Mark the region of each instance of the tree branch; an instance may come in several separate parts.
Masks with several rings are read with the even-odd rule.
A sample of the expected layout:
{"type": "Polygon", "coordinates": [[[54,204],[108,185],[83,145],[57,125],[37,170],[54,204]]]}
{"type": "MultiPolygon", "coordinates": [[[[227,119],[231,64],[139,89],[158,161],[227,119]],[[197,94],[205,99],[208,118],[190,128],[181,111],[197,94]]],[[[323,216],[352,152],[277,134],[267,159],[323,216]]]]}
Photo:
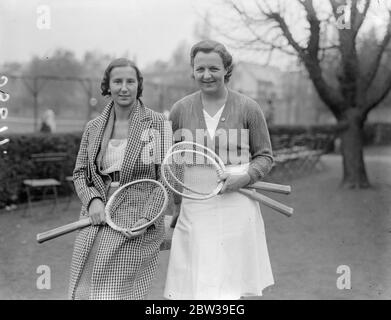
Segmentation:
{"type": "Polygon", "coordinates": [[[365,3],[364,8],[362,13],[359,12],[358,7],[358,1],[352,1],[351,12],[351,18],[352,22],[351,23],[353,30],[355,39],[364,21],[371,3],[370,0],[366,0],[365,3]]]}
{"type": "Polygon", "coordinates": [[[347,5],[347,1],[345,0],[330,0],[330,2],[332,9],[335,20],[338,21],[339,17],[340,18],[339,14],[338,9],[340,6],[345,6],[347,5]]]}
{"type": "Polygon", "coordinates": [[[305,49],[299,45],[299,43],[294,39],[292,34],[289,29],[288,25],[286,23],[284,18],[277,12],[269,12],[271,13],[267,13],[267,17],[271,20],[277,22],[283,34],[287,40],[290,45],[294,48],[302,59],[305,55],[305,49]]]}
{"type": "Polygon", "coordinates": [[[310,25],[310,36],[308,42],[306,53],[303,55],[302,59],[307,69],[317,91],[321,98],[326,102],[330,109],[337,118],[339,118],[343,110],[344,106],[343,100],[339,92],[327,84],[322,74],[322,70],[320,65],[319,52],[321,50],[319,45],[320,39],[320,22],[315,11],[312,0],[298,0],[299,2],[304,8],[307,14],[307,19],[310,25]]]}
{"type": "Polygon", "coordinates": [[[391,39],[391,11],[389,11],[389,19],[386,33],[380,45],[378,45],[378,50],[375,52],[373,61],[368,69],[368,71],[364,76],[363,74],[362,87],[362,91],[365,92],[369,89],[373,82],[376,76],[384,53],[391,39]]]}
{"type": "Polygon", "coordinates": [[[307,50],[309,56],[313,59],[318,60],[319,45],[320,37],[320,22],[317,16],[315,9],[314,9],[312,0],[298,0],[303,6],[307,14],[307,21],[309,22],[310,26],[310,36],[308,41],[307,50]]]}
{"type": "Polygon", "coordinates": [[[389,93],[391,89],[391,71],[389,68],[388,70],[389,72],[387,77],[385,81],[383,82],[384,84],[383,88],[380,91],[378,95],[376,95],[369,101],[368,102],[363,109],[363,119],[366,119],[368,113],[378,105],[379,105],[382,100],[386,98],[389,93]]]}
{"type": "MultiPolygon", "coordinates": [[[[289,50],[290,46],[289,44],[285,45],[278,44],[276,41],[279,36],[279,34],[276,39],[268,40],[270,31],[273,29],[279,28],[278,24],[273,25],[262,34],[258,34],[256,30],[253,28],[253,24],[266,23],[270,23],[270,18],[262,18],[256,19],[250,16],[247,11],[240,7],[231,0],[227,1],[239,17],[241,21],[243,26],[249,31],[252,36],[251,39],[246,40],[234,38],[233,36],[219,30],[217,31],[221,34],[232,41],[235,42],[241,43],[241,47],[244,47],[248,45],[254,47],[254,44],[260,44],[263,46],[257,46],[257,49],[263,51],[273,50],[277,49],[286,54],[291,55],[295,55],[294,51],[289,50]]],[[[267,16],[267,12],[257,3],[259,9],[263,16],[267,16]]],[[[216,31],[218,29],[215,27],[216,31]]]]}
{"type": "MultiPolygon", "coordinates": [[[[347,108],[353,107],[357,107],[359,103],[358,101],[362,99],[362,93],[359,89],[359,82],[358,82],[360,66],[356,48],[356,42],[355,31],[351,28],[342,28],[341,26],[337,26],[339,35],[340,50],[341,56],[341,72],[338,78],[340,86],[341,93],[347,105],[347,108]]],[[[337,21],[338,21],[340,17],[338,17],[339,9],[342,4],[346,6],[347,0],[329,0],[332,7],[332,9],[337,21]]],[[[351,1],[351,14],[355,15],[355,10],[356,8],[351,1]]],[[[350,22],[352,22],[352,15],[350,18],[350,22]]]]}

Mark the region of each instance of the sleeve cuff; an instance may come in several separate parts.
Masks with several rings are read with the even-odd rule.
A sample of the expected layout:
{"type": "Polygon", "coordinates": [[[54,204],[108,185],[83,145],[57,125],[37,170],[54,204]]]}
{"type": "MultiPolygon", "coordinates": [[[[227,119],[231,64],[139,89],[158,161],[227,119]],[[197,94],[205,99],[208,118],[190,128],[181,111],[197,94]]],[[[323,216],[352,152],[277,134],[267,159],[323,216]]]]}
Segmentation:
{"type": "Polygon", "coordinates": [[[263,178],[264,174],[260,172],[250,165],[250,166],[247,172],[250,177],[250,183],[248,184],[252,184],[263,178]]]}

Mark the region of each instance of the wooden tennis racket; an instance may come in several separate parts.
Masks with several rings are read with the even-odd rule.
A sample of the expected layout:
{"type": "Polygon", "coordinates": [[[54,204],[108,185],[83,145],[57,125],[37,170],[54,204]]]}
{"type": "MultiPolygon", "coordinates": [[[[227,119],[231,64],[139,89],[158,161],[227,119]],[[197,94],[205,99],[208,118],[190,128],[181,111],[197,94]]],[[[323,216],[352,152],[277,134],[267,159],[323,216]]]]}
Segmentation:
{"type": "MultiPolygon", "coordinates": [[[[113,229],[125,235],[126,237],[131,238],[138,236],[141,232],[151,226],[162,215],[166,208],[168,203],[168,194],[166,188],[158,181],[150,179],[142,179],[130,182],[120,187],[112,194],[107,203],[105,209],[105,213],[106,223],[113,229]],[[113,218],[113,214],[115,210],[123,201],[128,201],[131,205],[133,213],[140,217],[148,216],[151,219],[146,223],[137,227],[125,225],[123,221],[128,219],[121,219],[121,217],[113,218]]],[[[37,242],[40,243],[47,241],[91,225],[91,218],[85,218],[69,224],[61,226],[57,228],[46,231],[37,235],[37,242]]]]}
{"type": "MultiPolygon", "coordinates": [[[[186,198],[198,200],[204,200],[217,196],[225,183],[218,178],[227,170],[222,160],[210,149],[202,145],[192,142],[186,142],[175,143],[168,151],[162,163],[161,172],[163,180],[172,191],[186,198]]],[[[293,208],[287,206],[281,203],[259,193],[255,189],[267,191],[278,192],[287,194],[291,191],[290,186],[285,186],[261,182],[257,182],[253,184],[237,190],[242,194],[252,199],[260,202],[289,217],[293,214],[293,208]]]]}
{"type": "MultiPolygon", "coordinates": [[[[218,164],[224,172],[225,165],[221,158],[212,150],[200,144],[194,142],[184,141],[175,144],[167,151],[167,155],[174,152],[179,151],[184,151],[188,150],[192,151],[196,151],[204,153],[208,156],[213,158],[218,164]]],[[[271,183],[260,181],[254,183],[245,187],[245,188],[250,189],[256,189],[258,190],[272,192],[286,194],[291,194],[291,186],[271,183]]],[[[202,156],[195,159],[202,164],[203,162],[203,158],[202,156]]],[[[173,157],[166,159],[166,165],[170,160],[174,160],[173,157]]],[[[164,169],[170,170],[170,165],[164,169]]]]}

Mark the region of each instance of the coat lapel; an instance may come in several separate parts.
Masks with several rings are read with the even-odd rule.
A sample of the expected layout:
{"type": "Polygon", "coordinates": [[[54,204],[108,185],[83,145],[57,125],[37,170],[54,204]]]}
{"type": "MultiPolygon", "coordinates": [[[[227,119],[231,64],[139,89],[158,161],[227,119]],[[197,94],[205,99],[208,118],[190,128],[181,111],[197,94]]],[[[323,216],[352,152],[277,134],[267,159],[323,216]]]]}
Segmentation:
{"type": "Polygon", "coordinates": [[[102,179],[98,174],[99,170],[97,160],[98,155],[100,151],[102,141],[106,126],[110,116],[111,110],[113,106],[112,100],[104,109],[101,115],[92,123],[92,127],[90,130],[90,141],[88,153],[89,157],[89,163],[93,180],[95,185],[98,189],[102,195],[103,199],[106,199],[106,192],[104,183],[102,179]]]}
{"type": "MultiPolygon", "coordinates": [[[[120,186],[135,180],[134,172],[136,168],[143,144],[142,134],[148,130],[151,126],[152,120],[151,116],[147,115],[145,107],[137,103],[137,107],[136,111],[129,121],[130,121],[129,127],[128,140],[122,165],[121,169],[120,182],[120,186]]],[[[115,212],[115,211],[121,203],[126,193],[123,191],[113,205],[112,211],[115,212]]]]}
{"type": "Polygon", "coordinates": [[[128,141],[122,166],[121,170],[120,185],[122,185],[133,180],[134,180],[134,172],[137,160],[140,156],[141,149],[143,145],[142,134],[146,132],[151,126],[152,120],[151,116],[146,113],[146,108],[138,103],[136,111],[133,117],[131,117],[130,121],[128,137],[128,141]]]}
{"type": "MultiPolygon", "coordinates": [[[[121,170],[120,185],[121,186],[133,180],[134,180],[134,172],[137,160],[138,160],[143,144],[142,134],[151,127],[152,120],[151,116],[146,113],[146,108],[138,103],[135,112],[129,121],[128,141],[121,170]]],[[[106,198],[106,192],[104,183],[102,179],[98,174],[99,170],[97,162],[105,130],[110,117],[111,110],[113,106],[113,102],[110,102],[105,108],[100,116],[94,122],[90,131],[91,142],[89,146],[89,158],[92,177],[96,186],[100,186],[99,190],[105,200],[106,198]]]]}

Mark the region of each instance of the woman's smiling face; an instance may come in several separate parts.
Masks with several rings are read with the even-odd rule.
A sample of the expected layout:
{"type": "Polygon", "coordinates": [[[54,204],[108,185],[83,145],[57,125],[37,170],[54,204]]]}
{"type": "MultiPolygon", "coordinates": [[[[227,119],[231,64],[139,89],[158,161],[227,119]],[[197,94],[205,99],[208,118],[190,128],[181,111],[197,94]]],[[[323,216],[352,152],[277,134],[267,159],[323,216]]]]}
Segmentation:
{"type": "Polygon", "coordinates": [[[193,74],[196,81],[201,91],[208,93],[214,93],[219,91],[224,85],[224,78],[227,73],[227,71],[224,66],[223,61],[219,54],[215,52],[211,52],[207,53],[199,51],[194,58],[193,74]]]}
{"type": "Polygon", "coordinates": [[[126,107],[132,105],[136,101],[137,97],[138,82],[136,70],[130,66],[125,66],[123,67],[116,67],[111,70],[110,75],[110,80],[109,84],[112,100],[119,106],[126,107]]]}

